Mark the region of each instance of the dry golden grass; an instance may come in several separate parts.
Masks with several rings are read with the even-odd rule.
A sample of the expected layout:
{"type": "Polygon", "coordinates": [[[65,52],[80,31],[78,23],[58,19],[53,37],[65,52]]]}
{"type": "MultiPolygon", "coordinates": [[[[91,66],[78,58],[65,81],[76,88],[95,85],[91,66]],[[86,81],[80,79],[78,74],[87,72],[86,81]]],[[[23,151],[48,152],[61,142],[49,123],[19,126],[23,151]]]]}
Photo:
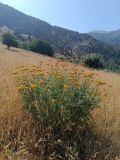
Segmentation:
{"type": "MultiPolygon", "coordinates": [[[[0,145],[0,150],[4,150],[2,151],[0,159],[7,159],[6,157],[12,154],[7,152],[7,148],[11,145],[16,145],[15,140],[8,143],[8,138],[11,132],[11,130],[15,132],[17,139],[17,143],[21,141],[21,137],[27,136],[27,132],[31,132],[31,139],[32,137],[33,129],[31,130],[32,121],[30,117],[26,115],[22,109],[22,102],[17,90],[16,89],[16,83],[14,77],[12,73],[18,65],[23,65],[28,68],[34,66],[32,65],[40,66],[42,70],[46,73],[49,69],[49,64],[50,62],[53,66],[56,65],[56,60],[51,58],[30,52],[19,49],[14,49],[12,48],[9,52],[6,47],[0,44],[0,135],[1,139],[6,139],[3,149],[0,145]]],[[[94,121],[96,125],[96,129],[98,133],[102,133],[105,137],[107,136],[111,136],[112,143],[116,146],[111,149],[114,149],[114,152],[120,153],[120,97],[120,75],[112,73],[108,73],[101,71],[92,70],[76,65],[65,62],[60,63],[66,63],[66,69],[70,71],[74,67],[81,71],[84,70],[85,73],[94,72],[96,80],[100,80],[106,83],[101,89],[101,90],[104,95],[104,97],[100,108],[96,109],[93,114],[94,121]]],[[[29,155],[24,155],[28,151],[24,148],[24,144],[22,144],[23,150],[20,154],[27,159],[32,158],[27,156],[29,155]]],[[[10,159],[20,160],[20,156],[13,158],[10,159]]]]}

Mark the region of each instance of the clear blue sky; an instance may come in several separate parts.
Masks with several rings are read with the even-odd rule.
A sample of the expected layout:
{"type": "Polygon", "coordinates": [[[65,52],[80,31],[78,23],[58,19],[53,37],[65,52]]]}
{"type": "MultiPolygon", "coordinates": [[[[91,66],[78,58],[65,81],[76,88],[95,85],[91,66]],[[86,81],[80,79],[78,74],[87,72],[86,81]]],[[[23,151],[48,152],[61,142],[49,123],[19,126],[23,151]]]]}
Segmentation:
{"type": "Polygon", "coordinates": [[[2,2],[11,6],[29,15],[31,15],[45,21],[49,22],[50,24],[59,26],[77,31],[82,32],[88,32],[92,30],[106,30],[108,31],[113,30],[120,29],[120,0],[0,0],[0,2],[2,2]]]}

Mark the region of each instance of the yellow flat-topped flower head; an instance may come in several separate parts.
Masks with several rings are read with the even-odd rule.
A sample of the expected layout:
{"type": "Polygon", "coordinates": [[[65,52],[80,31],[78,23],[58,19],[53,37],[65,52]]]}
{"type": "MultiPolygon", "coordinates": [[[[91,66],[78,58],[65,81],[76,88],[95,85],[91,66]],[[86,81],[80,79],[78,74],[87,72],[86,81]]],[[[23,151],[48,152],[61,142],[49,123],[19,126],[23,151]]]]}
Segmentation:
{"type": "Polygon", "coordinates": [[[45,73],[41,72],[36,73],[40,76],[44,76],[44,74],[45,73]]]}
{"type": "Polygon", "coordinates": [[[40,85],[44,85],[45,83],[44,79],[43,81],[42,79],[39,83],[40,85]]]}
{"type": "Polygon", "coordinates": [[[79,89],[81,85],[80,83],[75,83],[75,87],[79,89]]]}
{"type": "Polygon", "coordinates": [[[69,88],[70,87],[66,84],[64,84],[64,91],[67,91],[69,88]]]}
{"type": "Polygon", "coordinates": [[[98,81],[95,82],[97,86],[105,85],[106,83],[98,80],[98,81]]]}
{"type": "Polygon", "coordinates": [[[50,102],[52,104],[53,104],[57,101],[55,99],[51,99],[50,102]]]}
{"type": "Polygon", "coordinates": [[[23,86],[18,86],[16,87],[18,91],[21,91],[23,88],[23,86]]]}
{"type": "Polygon", "coordinates": [[[34,89],[38,86],[36,84],[32,83],[30,87],[33,89],[34,89]]]}

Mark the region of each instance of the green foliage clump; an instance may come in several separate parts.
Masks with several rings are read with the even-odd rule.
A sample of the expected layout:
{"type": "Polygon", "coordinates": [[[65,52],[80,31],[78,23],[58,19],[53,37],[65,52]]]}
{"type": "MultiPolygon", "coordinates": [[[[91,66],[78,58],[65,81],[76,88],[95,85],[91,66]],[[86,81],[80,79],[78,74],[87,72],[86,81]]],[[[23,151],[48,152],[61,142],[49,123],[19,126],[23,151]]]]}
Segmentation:
{"type": "Polygon", "coordinates": [[[120,73],[120,65],[118,65],[113,62],[107,62],[105,65],[105,70],[109,72],[109,71],[112,72],[110,71],[120,73]]]}
{"type": "Polygon", "coordinates": [[[20,48],[27,50],[31,50],[30,49],[29,45],[30,47],[30,42],[26,41],[27,42],[21,42],[21,44],[20,48]]]}
{"type": "Polygon", "coordinates": [[[14,35],[10,33],[6,33],[4,34],[3,35],[2,40],[3,44],[7,45],[8,49],[11,47],[18,47],[18,43],[16,39],[15,35],[14,35]]]}
{"type": "Polygon", "coordinates": [[[54,54],[54,52],[52,48],[48,42],[39,40],[34,40],[30,45],[29,47],[31,51],[39,53],[50,56],[52,57],[54,54]]]}
{"type": "Polygon", "coordinates": [[[104,65],[102,57],[98,54],[92,53],[94,54],[90,54],[88,55],[82,56],[81,60],[82,62],[83,63],[87,66],[91,68],[102,69],[104,68],[104,65]]]}
{"type": "Polygon", "coordinates": [[[0,42],[2,42],[2,36],[0,34],[0,42]]]}
{"type": "Polygon", "coordinates": [[[90,86],[89,82],[86,80],[81,82],[78,75],[70,75],[70,77],[66,76],[66,74],[62,74],[57,72],[58,71],[53,71],[49,76],[45,76],[41,73],[33,78],[28,78],[23,81],[23,85],[19,88],[21,92],[24,101],[24,105],[27,110],[33,117],[36,122],[40,128],[38,136],[44,144],[45,150],[45,154],[47,158],[51,158],[51,156],[58,158],[58,155],[62,159],[70,160],[78,157],[84,157],[90,154],[91,150],[86,140],[87,136],[86,130],[91,116],[91,111],[96,107],[97,107],[100,101],[100,97],[98,91],[94,87],[90,86]]]}
{"type": "Polygon", "coordinates": [[[60,60],[63,61],[65,61],[66,57],[64,55],[60,54],[55,54],[55,57],[60,60]]]}

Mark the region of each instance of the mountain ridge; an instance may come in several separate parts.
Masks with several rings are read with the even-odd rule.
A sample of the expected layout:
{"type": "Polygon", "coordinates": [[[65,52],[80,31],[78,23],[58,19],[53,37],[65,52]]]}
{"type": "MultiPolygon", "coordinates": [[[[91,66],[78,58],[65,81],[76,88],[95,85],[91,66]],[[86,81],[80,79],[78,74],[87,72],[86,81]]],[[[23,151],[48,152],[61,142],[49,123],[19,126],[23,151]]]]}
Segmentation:
{"type": "Polygon", "coordinates": [[[74,58],[80,58],[81,55],[85,54],[94,53],[98,53],[102,55],[107,59],[111,59],[112,60],[116,62],[114,63],[120,64],[120,50],[119,48],[112,45],[106,44],[97,40],[90,35],[86,33],[81,33],[69,30],[61,27],[53,26],[46,22],[25,14],[7,5],[0,3],[0,25],[6,26],[14,31],[15,33],[20,34],[24,34],[28,35],[33,36],[39,39],[48,41],[52,46],[55,51],[55,52],[60,53],[66,56],[68,56],[74,58]]]}
{"type": "Polygon", "coordinates": [[[105,43],[108,43],[114,45],[120,46],[120,29],[116,30],[107,32],[105,31],[103,32],[95,31],[96,32],[92,31],[88,33],[88,34],[92,36],[92,37],[105,43]]]}

